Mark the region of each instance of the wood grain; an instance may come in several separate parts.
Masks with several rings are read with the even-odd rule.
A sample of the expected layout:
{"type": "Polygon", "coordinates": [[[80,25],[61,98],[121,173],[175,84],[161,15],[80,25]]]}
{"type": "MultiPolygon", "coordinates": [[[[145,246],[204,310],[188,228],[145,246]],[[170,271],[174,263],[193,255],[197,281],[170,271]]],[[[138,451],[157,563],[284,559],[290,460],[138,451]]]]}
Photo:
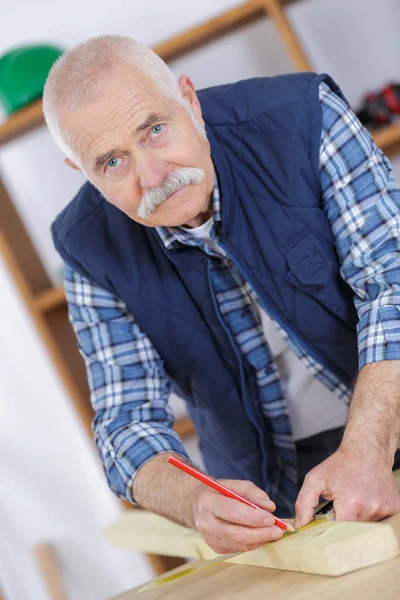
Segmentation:
{"type": "Polygon", "coordinates": [[[336,578],[263,568],[220,563],[186,577],[161,585],[150,590],[140,593],[142,585],[111,600],[395,600],[400,597],[400,556],[392,560],[341,576],[336,578]]]}

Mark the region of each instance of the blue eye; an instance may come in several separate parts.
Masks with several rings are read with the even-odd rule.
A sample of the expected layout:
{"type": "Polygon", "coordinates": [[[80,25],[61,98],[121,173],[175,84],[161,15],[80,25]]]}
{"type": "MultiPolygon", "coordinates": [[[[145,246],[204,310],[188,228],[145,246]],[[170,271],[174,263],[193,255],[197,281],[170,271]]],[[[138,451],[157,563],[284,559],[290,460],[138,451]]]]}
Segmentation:
{"type": "Polygon", "coordinates": [[[117,165],[118,164],[117,161],[120,160],[114,157],[115,158],[109,159],[111,160],[107,163],[107,167],[114,169],[117,165]]]}
{"type": "Polygon", "coordinates": [[[151,128],[152,133],[156,135],[156,136],[160,134],[162,130],[162,126],[163,125],[159,124],[151,128]]]}

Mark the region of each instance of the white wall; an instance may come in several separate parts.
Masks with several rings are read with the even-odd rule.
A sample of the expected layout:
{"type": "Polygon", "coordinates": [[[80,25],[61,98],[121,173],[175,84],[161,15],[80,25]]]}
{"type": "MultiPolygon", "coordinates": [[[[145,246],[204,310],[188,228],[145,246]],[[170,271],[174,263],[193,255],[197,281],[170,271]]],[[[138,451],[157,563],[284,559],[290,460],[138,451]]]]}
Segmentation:
{"type": "Polygon", "coordinates": [[[29,555],[32,545],[38,541],[45,540],[55,544],[62,557],[63,567],[72,598],[82,600],[105,598],[137,581],[151,577],[152,571],[146,560],[139,555],[110,548],[100,536],[99,530],[120,513],[118,503],[106,487],[97,457],[47,356],[9,274],[0,262],[2,323],[2,343],[0,349],[0,394],[1,400],[0,439],[0,564],[5,586],[13,600],[47,599],[29,555]]]}
{"type": "MultiPolygon", "coordinates": [[[[84,433],[5,267],[0,263],[1,312],[2,318],[0,385],[2,416],[0,424],[0,573],[7,600],[47,600],[46,593],[29,555],[30,545],[44,537],[57,543],[67,586],[73,600],[102,600],[152,576],[146,561],[137,554],[110,548],[101,540],[99,529],[119,512],[119,506],[107,488],[94,450],[84,433]]],[[[400,35],[400,3],[396,0],[301,0],[287,11],[316,71],[327,71],[334,76],[355,107],[365,91],[399,78],[400,35]]],[[[107,33],[126,34],[153,45],[237,3],[227,0],[204,0],[198,3],[179,0],[116,1],[110,2],[79,1],[25,2],[18,0],[1,5],[0,53],[21,43],[47,41],[68,48],[90,36],[107,33]]],[[[48,226],[83,182],[81,175],[64,166],[61,154],[43,127],[4,147],[0,153],[0,170],[50,275],[57,281],[60,263],[52,247],[48,226]]],[[[176,74],[187,72],[200,87],[252,76],[292,71],[292,66],[271,24],[262,21],[176,61],[171,65],[176,74]]]]}

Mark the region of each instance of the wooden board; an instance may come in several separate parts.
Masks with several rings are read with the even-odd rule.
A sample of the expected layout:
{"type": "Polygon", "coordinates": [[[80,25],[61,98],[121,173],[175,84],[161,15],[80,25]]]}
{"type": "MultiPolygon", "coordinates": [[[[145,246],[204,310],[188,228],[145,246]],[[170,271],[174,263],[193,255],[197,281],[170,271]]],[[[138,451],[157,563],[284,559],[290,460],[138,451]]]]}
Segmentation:
{"type": "Polygon", "coordinates": [[[330,577],[225,563],[221,562],[198,571],[191,575],[176,579],[169,583],[159,585],[147,591],[141,592],[142,586],[117,596],[112,600],[379,600],[395,600],[400,598],[400,555],[394,559],[335,578],[330,577]]]}
{"type": "MultiPolygon", "coordinates": [[[[233,563],[335,576],[393,558],[400,553],[400,513],[379,523],[325,522],[305,529],[295,534],[285,535],[282,539],[250,552],[243,553],[227,560],[233,563]]],[[[166,555],[180,556],[210,560],[218,556],[204,541],[197,532],[183,527],[150,512],[133,510],[124,514],[104,532],[109,541],[115,545],[132,548],[146,552],[159,552],[166,555]]],[[[395,476],[400,490],[400,471],[395,476]]]]}
{"type": "Polygon", "coordinates": [[[117,546],[136,549],[143,552],[159,552],[165,555],[208,560],[215,558],[217,554],[205,543],[198,532],[179,525],[165,518],[147,511],[134,509],[125,512],[114,522],[104,530],[104,534],[110,543],[117,546]]]}
{"type": "MultiPolygon", "coordinates": [[[[286,536],[276,542],[268,544],[261,548],[241,554],[228,561],[238,564],[267,567],[322,575],[337,576],[393,558],[400,553],[399,541],[393,527],[388,523],[373,523],[325,522],[292,535],[286,536]]],[[[400,514],[396,521],[398,530],[400,533],[400,514]]]]}

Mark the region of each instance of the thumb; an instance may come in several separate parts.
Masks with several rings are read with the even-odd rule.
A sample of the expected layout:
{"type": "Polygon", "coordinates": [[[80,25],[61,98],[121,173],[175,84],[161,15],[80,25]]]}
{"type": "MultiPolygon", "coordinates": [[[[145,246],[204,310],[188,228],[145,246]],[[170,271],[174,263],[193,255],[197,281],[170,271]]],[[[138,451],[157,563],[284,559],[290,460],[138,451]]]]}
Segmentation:
{"type": "Polygon", "coordinates": [[[311,477],[307,476],[299,493],[295,505],[295,512],[296,514],[294,524],[293,523],[295,529],[299,528],[309,523],[313,519],[314,513],[319,503],[319,498],[323,491],[323,485],[311,477]]]}

